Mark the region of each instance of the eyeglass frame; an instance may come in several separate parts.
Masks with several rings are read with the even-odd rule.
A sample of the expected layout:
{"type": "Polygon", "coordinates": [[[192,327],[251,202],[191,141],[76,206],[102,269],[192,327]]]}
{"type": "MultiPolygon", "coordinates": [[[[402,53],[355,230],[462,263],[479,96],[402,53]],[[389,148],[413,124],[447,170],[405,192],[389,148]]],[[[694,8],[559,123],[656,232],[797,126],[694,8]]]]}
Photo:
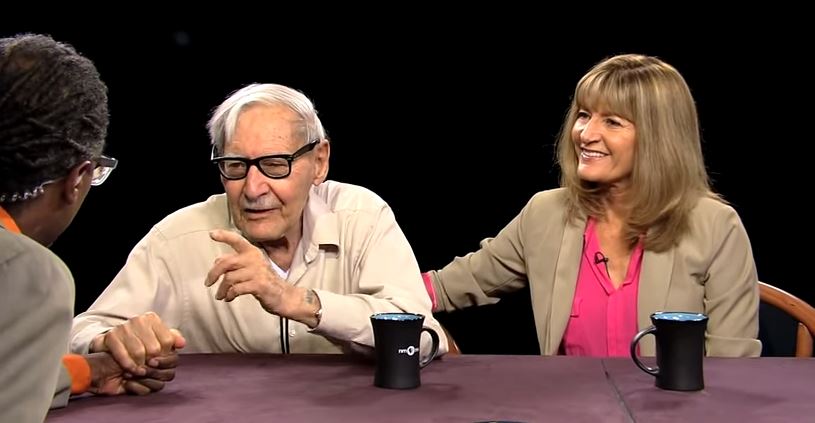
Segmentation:
{"type": "Polygon", "coordinates": [[[92,159],[95,164],[91,181],[91,186],[97,186],[102,185],[112,172],[118,166],[118,160],[112,157],[101,155],[99,157],[92,159]],[[100,176],[95,176],[97,169],[102,169],[100,176]]]}
{"type": "Polygon", "coordinates": [[[216,150],[216,146],[213,145],[210,162],[215,164],[223,178],[229,180],[238,180],[245,179],[248,175],[250,168],[254,166],[266,177],[273,179],[283,179],[288,177],[291,173],[293,161],[311,151],[322,142],[320,138],[313,140],[301,147],[292,154],[276,154],[260,156],[252,159],[236,156],[221,156],[215,157],[216,150]],[[267,174],[260,165],[260,161],[268,159],[285,159],[288,165],[288,169],[285,175],[279,176],[274,176],[267,174]],[[231,177],[226,175],[220,164],[226,160],[230,160],[242,162],[246,167],[243,176],[239,177],[231,177]]]}

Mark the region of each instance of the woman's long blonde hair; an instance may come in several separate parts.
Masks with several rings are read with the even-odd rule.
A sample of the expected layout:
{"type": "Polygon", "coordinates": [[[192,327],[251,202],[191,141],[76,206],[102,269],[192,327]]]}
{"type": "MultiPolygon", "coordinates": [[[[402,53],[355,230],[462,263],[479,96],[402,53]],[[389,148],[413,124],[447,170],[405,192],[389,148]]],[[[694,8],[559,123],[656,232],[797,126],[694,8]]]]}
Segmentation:
{"type": "Polygon", "coordinates": [[[557,141],[557,154],[561,172],[561,186],[567,189],[569,218],[586,215],[598,218],[604,216],[608,187],[580,179],[577,173],[579,151],[571,136],[579,109],[604,110],[633,122],[636,128],[636,149],[630,187],[626,194],[625,200],[630,208],[630,213],[625,229],[626,238],[633,245],[645,234],[644,245],[647,250],[666,251],[687,232],[689,225],[689,214],[701,196],[720,198],[711,191],[702,153],[697,111],[690,91],[684,79],[674,67],[654,57],[639,55],[618,55],[598,63],[578,82],[571,105],[557,141]]]}

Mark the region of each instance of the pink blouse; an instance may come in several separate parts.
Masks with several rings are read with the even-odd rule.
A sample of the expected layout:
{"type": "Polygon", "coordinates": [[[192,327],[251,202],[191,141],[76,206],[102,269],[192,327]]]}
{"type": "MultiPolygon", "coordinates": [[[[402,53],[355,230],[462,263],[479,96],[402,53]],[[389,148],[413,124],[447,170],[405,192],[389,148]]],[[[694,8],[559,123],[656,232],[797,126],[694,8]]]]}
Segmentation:
{"type": "Polygon", "coordinates": [[[603,357],[614,356],[629,356],[629,344],[638,330],[637,319],[637,296],[643,251],[641,242],[636,245],[631,255],[624,281],[620,287],[615,289],[607,271],[605,257],[601,252],[595,229],[596,224],[595,219],[589,217],[584,235],[584,246],[570,318],[562,340],[562,350],[568,355],[603,357]]]}

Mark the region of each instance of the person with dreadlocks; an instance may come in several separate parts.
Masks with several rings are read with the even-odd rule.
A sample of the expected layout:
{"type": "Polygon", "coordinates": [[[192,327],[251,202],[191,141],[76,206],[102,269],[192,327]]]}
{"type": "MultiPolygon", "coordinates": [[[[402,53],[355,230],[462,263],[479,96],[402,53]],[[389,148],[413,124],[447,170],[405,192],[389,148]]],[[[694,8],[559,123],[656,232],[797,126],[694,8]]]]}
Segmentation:
{"type": "MultiPolygon", "coordinates": [[[[82,355],[66,354],[74,304],[74,281],[66,265],[48,248],[72,221],[91,187],[102,184],[116,166],[117,160],[102,155],[108,124],[107,90],[93,63],[70,46],[43,35],[26,34],[0,39],[0,290],[4,293],[0,297],[0,379],[5,384],[0,399],[0,422],[42,422],[50,407],[64,406],[71,394],[86,392],[111,395],[127,392],[143,394],[158,390],[173,377],[177,354],[170,352],[136,374],[126,373],[107,352],[82,355]]],[[[184,347],[181,337],[176,347],[184,347]]]]}

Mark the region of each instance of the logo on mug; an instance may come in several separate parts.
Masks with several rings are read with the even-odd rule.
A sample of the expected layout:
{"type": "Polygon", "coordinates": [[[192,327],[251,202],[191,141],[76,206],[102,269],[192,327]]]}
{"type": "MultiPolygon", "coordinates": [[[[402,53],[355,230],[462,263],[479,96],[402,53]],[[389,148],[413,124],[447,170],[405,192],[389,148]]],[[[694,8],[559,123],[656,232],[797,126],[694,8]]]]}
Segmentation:
{"type": "Polygon", "coordinates": [[[419,347],[409,346],[406,348],[399,348],[398,350],[398,354],[406,354],[409,356],[413,356],[414,354],[415,353],[419,351],[419,347]]]}

